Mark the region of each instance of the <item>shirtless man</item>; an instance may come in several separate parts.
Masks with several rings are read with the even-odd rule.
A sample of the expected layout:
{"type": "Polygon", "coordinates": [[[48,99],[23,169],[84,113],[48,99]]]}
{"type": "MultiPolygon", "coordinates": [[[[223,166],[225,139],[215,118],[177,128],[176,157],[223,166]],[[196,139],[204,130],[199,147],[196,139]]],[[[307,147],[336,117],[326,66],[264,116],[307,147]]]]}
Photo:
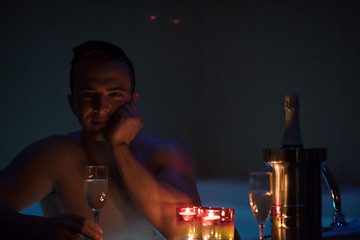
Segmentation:
{"type": "Polygon", "coordinates": [[[93,239],[153,239],[157,230],[167,239],[174,239],[176,223],[175,207],[201,205],[195,182],[194,164],[189,154],[181,144],[175,141],[167,141],[153,137],[137,134],[143,125],[141,116],[136,104],[140,93],[134,90],[135,80],[131,63],[121,49],[107,42],[89,41],[75,48],[70,77],[71,93],[69,97],[70,106],[82,126],[82,131],[72,133],[66,136],[52,136],[34,143],[21,152],[11,164],[0,173],[0,223],[2,236],[10,236],[5,239],[80,239],[80,235],[93,239]],[[84,197],[84,179],[86,165],[107,165],[109,173],[109,195],[100,217],[100,226],[95,224],[90,210],[84,197]],[[39,201],[45,217],[23,215],[18,212],[39,201]]]}

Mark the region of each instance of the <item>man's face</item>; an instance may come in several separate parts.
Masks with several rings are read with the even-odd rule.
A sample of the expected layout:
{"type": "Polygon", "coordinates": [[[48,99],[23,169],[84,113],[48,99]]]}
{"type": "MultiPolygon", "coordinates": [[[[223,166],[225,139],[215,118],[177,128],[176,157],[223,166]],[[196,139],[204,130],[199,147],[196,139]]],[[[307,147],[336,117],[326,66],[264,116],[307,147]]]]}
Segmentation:
{"type": "Polygon", "coordinates": [[[126,103],[132,99],[130,74],[127,68],[123,63],[117,62],[109,62],[105,59],[96,57],[83,60],[77,65],[74,73],[73,94],[68,97],[73,111],[83,128],[85,134],[97,141],[104,141],[104,129],[109,126],[109,121],[115,112],[126,103]]]}

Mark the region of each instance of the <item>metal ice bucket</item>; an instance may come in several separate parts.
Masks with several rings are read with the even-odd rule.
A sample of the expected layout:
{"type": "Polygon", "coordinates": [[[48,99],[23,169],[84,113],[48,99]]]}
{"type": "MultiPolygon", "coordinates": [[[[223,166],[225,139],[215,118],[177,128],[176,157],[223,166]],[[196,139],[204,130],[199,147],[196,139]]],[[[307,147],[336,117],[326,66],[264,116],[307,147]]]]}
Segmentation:
{"type": "Polygon", "coordinates": [[[322,215],[322,190],[321,192],[322,166],[326,160],[326,148],[313,148],[309,149],[303,148],[287,148],[282,149],[264,149],[264,161],[270,168],[273,173],[273,198],[271,216],[271,240],[317,240],[321,239],[322,232],[322,225],[321,221],[322,215]]]}

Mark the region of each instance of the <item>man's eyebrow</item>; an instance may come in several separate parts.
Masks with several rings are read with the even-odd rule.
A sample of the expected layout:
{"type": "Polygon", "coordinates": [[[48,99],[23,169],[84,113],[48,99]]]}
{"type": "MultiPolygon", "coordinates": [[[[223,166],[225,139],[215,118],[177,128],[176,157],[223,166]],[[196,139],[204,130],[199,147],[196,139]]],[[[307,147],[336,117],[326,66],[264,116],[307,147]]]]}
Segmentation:
{"type": "Polygon", "coordinates": [[[78,92],[87,91],[94,91],[94,89],[90,87],[84,87],[80,88],[77,90],[78,92]]]}
{"type": "MultiPolygon", "coordinates": [[[[115,87],[111,88],[107,88],[106,91],[126,91],[126,89],[122,87],[115,87]]],[[[77,90],[78,92],[87,91],[95,91],[95,89],[91,87],[84,87],[80,88],[77,90]]]]}
{"type": "Polygon", "coordinates": [[[105,90],[110,91],[126,91],[126,89],[122,87],[115,87],[113,88],[108,88],[105,90]]]}

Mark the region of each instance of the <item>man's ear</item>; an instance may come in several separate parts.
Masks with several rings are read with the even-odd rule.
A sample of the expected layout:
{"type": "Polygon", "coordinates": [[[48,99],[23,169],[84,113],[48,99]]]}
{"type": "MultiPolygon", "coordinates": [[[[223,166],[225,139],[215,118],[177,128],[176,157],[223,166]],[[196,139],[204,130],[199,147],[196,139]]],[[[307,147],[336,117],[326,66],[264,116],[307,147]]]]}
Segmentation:
{"type": "Polygon", "coordinates": [[[139,92],[138,91],[134,91],[132,95],[132,101],[136,104],[137,104],[139,96],[139,92]]]}
{"type": "Polygon", "coordinates": [[[74,95],[70,94],[68,96],[68,101],[71,109],[74,114],[77,115],[75,110],[73,96],[74,95]]]}

